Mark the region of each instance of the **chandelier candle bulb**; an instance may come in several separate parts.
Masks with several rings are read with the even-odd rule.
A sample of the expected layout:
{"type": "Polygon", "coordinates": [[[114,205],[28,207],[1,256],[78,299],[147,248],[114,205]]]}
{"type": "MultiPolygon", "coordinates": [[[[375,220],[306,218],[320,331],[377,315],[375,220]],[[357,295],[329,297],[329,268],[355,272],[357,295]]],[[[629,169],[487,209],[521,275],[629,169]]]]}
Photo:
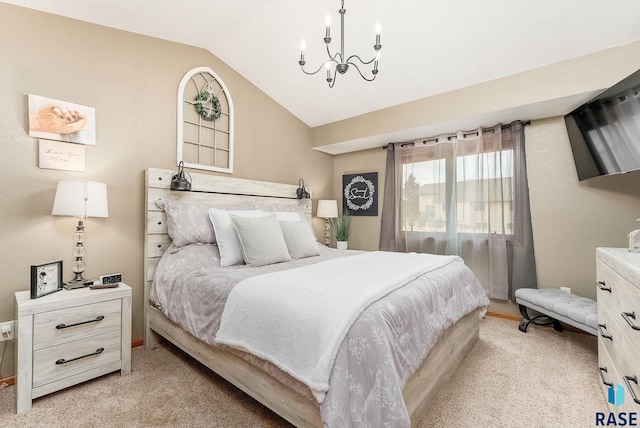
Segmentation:
{"type": "Polygon", "coordinates": [[[325,19],[326,29],[326,33],[325,42],[328,43],[329,43],[331,39],[330,36],[331,17],[330,15],[329,15],[327,15],[325,19]]]}

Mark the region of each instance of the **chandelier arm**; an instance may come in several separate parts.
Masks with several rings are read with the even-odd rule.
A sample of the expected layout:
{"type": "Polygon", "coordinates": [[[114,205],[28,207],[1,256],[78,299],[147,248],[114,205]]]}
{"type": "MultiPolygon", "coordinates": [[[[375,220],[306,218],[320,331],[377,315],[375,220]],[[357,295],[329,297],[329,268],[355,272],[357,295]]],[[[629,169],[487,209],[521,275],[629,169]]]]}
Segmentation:
{"type": "Polygon", "coordinates": [[[314,75],[324,68],[328,61],[329,62],[337,62],[333,59],[329,60],[328,60],[321,64],[319,68],[313,72],[309,72],[305,70],[303,65],[301,65],[301,69],[305,74],[310,75],[314,75]]]}
{"type": "Polygon", "coordinates": [[[349,57],[346,62],[349,64],[350,63],[352,64],[351,60],[354,58],[355,58],[363,65],[367,65],[372,63],[376,60],[377,56],[377,54],[375,55],[374,56],[371,60],[367,61],[362,60],[358,55],[354,54],[349,57]]]}
{"type": "MultiPolygon", "coordinates": [[[[331,60],[337,64],[341,63],[343,61],[343,57],[340,52],[336,52],[333,56],[331,53],[329,48],[329,44],[328,43],[326,44],[327,56],[332,59],[331,60]]],[[[327,61],[326,60],[324,64],[326,64],[327,61]]]]}
{"type": "Polygon", "coordinates": [[[357,64],[349,61],[347,64],[352,65],[358,72],[363,79],[369,82],[373,81],[376,78],[377,74],[374,74],[372,78],[368,78],[363,75],[357,64]]]}
{"type": "Polygon", "coordinates": [[[331,81],[329,83],[328,81],[330,90],[334,86],[337,79],[337,69],[334,69],[333,77],[331,81]]]}

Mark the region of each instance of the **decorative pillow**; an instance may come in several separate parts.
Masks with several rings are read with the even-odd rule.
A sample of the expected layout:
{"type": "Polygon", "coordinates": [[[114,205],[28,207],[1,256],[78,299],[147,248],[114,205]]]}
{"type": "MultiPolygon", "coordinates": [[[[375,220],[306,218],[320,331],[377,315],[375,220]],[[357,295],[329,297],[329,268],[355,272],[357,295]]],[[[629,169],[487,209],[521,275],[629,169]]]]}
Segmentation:
{"type": "Polygon", "coordinates": [[[230,214],[230,218],[236,228],[242,251],[245,263],[253,267],[262,266],[291,260],[283,234],[276,216],[272,214],[259,218],[248,218],[230,214]]]}
{"type": "Polygon", "coordinates": [[[231,213],[237,216],[253,218],[263,217],[265,213],[259,210],[227,210],[215,208],[211,208],[208,212],[210,220],[213,225],[220,254],[220,266],[230,266],[244,263],[244,260],[237,232],[235,227],[229,216],[231,213]]]}
{"type": "Polygon", "coordinates": [[[214,229],[208,216],[208,211],[211,207],[211,205],[184,202],[182,201],[168,201],[160,199],[154,201],[157,207],[164,210],[166,217],[168,232],[175,246],[180,247],[185,245],[197,243],[208,244],[216,243],[216,238],[214,229]]]}
{"type": "Polygon", "coordinates": [[[300,220],[295,222],[287,221],[280,221],[280,226],[290,255],[292,259],[297,259],[314,256],[319,256],[320,254],[316,240],[309,232],[309,226],[305,220],[300,220]]]}

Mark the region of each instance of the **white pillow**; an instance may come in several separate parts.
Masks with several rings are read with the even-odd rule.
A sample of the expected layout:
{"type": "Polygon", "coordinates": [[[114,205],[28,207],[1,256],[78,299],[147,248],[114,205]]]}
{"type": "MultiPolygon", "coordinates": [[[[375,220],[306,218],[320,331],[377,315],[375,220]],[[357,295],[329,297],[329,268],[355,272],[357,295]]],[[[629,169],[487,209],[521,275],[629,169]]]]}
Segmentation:
{"type": "Polygon", "coordinates": [[[271,214],[260,218],[250,218],[238,216],[230,214],[230,218],[236,228],[242,251],[245,263],[250,266],[254,267],[267,265],[291,260],[283,234],[275,215],[271,214]]]}
{"type": "Polygon", "coordinates": [[[215,231],[216,238],[220,254],[220,266],[230,266],[244,263],[244,260],[240,243],[236,229],[229,216],[231,214],[242,217],[251,218],[257,218],[262,217],[266,214],[260,210],[227,210],[215,208],[211,208],[208,212],[211,222],[215,231]]]}
{"type": "Polygon", "coordinates": [[[320,252],[315,237],[309,234],[309,226],[306,220],[300,220],[295,222],[287,221],[280,221],[280,226],[290,255],[292,259],[297,259],[314,256],[319,256],[320,252]]]}

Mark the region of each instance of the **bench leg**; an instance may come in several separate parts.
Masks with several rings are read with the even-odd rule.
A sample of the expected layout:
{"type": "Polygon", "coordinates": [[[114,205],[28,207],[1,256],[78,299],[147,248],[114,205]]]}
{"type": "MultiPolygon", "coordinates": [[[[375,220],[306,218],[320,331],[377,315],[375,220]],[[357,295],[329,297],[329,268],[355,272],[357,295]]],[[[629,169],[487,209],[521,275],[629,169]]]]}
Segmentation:
{"type": "Polygon", "coordinates": [[[530,323],[533,323],[537,325],[547,325],[553,323],[555,330],[559,332],[563,332],[563,327],[559,321],[545,315],[539,315],[533,318],[530,317],[527,311],[527,307],[521,304],[519,306],[519,310],[523,317],[519,325],[519,330],[525,333],[530,323]],[[546,322],[537,321],[541,318],[547,318],[546,322]]]}

